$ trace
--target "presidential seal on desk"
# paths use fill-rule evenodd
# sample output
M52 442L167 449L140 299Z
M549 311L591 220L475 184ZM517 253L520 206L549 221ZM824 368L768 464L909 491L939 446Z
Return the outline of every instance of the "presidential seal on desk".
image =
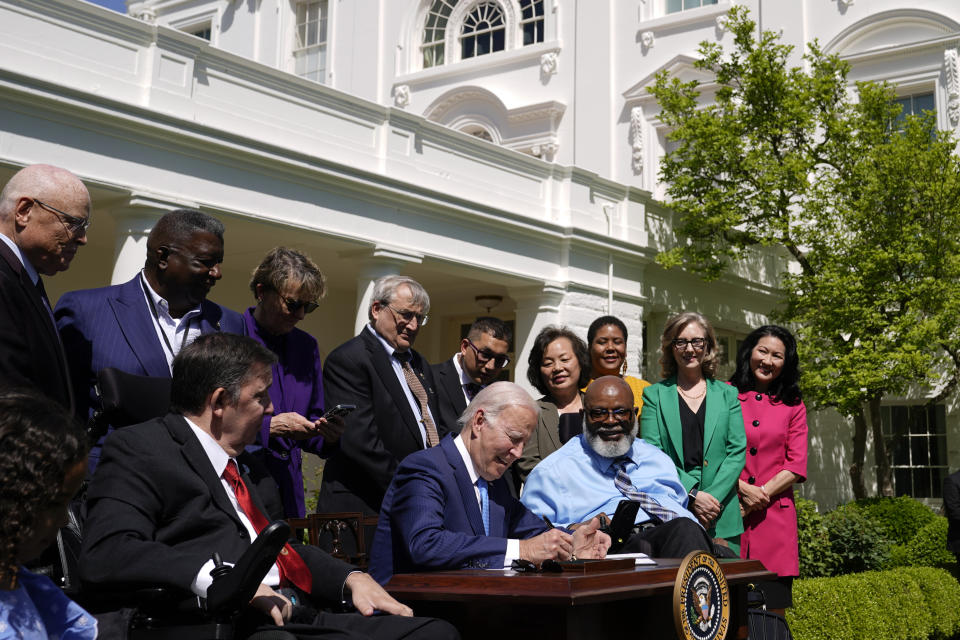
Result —
M730 621L730 595L727 583L719 563L710 553L695 551L687 555L680 565L675 583L673 603L675 625L679 637L685 640L712 640L725 637Z

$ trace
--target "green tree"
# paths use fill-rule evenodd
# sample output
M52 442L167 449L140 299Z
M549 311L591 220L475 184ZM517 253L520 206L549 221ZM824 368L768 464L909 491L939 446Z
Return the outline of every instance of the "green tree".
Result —
M946 394L956 386L960 360L956 321L960 305L960 169L951 135L937 131L933 116L901 118L890 86L859 82L854 93L847 83L848 66L836 56L826 55L815 41L803 56L805 68L788 66L792 49L769 30L758 35L745 7L733 7L727 19L734 43L727 52L717 43L702 42L697 67L715 75L717 86L712 104L702 105L698 82L682 82L661 72L652 88L677 147L663 159L660 172L672 208L677 212L677 244L657 257L665 267L684 266L709 279L717 278L735 261L751 258L758 246L784 249L798 266L781 281L785 304L774 315L797 329L802 364L804 395L814 406L831 406L854 421L853 453L849 470L856 497L866 496L863 474L867 435L872 434L880 494L893 494L889 457L881 431L879 406L884 395L905 393L912 385L937 386Z

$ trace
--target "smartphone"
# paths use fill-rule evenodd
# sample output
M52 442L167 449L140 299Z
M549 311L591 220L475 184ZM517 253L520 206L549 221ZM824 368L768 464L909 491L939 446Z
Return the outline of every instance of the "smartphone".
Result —
M323 419L328 419L334 417L344 417L356 409L356 405L348 404L338 404L331 409L323 414Z
M621 500L618 505L613 518L609 526L608 536L609 534L612 542L609 553L615 553L624 546L631 534L639 507L640 506L638 502L627 500Z

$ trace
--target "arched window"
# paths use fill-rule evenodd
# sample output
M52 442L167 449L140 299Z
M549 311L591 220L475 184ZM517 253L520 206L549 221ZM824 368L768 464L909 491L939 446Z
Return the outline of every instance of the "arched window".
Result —
M423 68L428 68L511 48L544 42L544 0L431 0L426 11L421 48Z
M461 47L461 60L487 54L496 51L502 51L505 47L506 28L502 9L494 2L480 2L467 15L463 23L460 39Z

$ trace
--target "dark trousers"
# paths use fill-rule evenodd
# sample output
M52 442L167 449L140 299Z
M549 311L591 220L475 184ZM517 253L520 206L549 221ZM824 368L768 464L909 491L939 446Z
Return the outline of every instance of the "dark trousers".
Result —
M645 553L651 557L670 558L684 558L690 551L699 550L714 553L713 545L703 528L689 518L679 517L668 522L645 528L635 533L628 540L620 552L627 553Z
M321 638L328 640L458 640L460 636L456 629L446 621L432 618L418 617L404 617L392 615L377 615L366 617L358 613L320 613L310 622L302 622L295 607L294 620L281 627L262 624L250 629L248 633L262 640L286 637L287 633L297 638Z

